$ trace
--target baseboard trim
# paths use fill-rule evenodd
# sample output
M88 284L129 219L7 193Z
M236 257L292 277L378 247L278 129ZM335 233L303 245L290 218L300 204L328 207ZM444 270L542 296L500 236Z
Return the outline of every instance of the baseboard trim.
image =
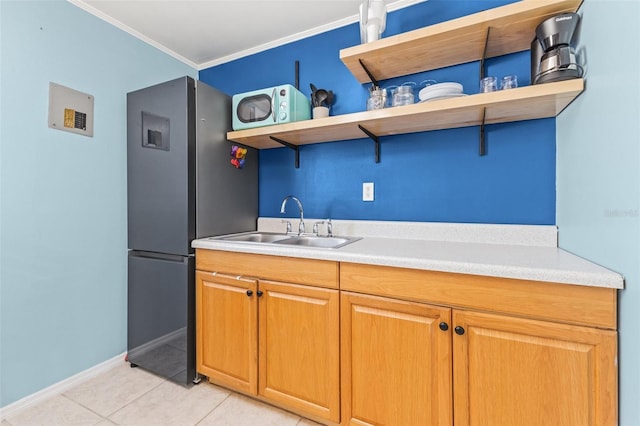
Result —
M112 358L74 375L12 403L4 407L0 408L0 418L3 419L13 416L24 410L59 394L79 384L110 370L116 367L125 360L126 352Z
M166 344L175 338L183 334L187 334L187 329L188 328L184 327L177 330L171 332L165 335L143 344L134 348L129 348L128 353L128 357L130 361L136 364L139 356L144 356L146 353Z

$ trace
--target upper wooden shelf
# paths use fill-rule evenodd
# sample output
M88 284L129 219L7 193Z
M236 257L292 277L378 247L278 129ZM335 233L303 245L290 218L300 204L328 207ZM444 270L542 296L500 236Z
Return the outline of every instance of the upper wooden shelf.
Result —
M474 61L482 59L487 35L487 29L491 27L485 58L494 57L530 49L537 25L545 19L560 13L577 11L583 0L523 0L512 4L488 10L372 42L341 50L340 58L359 82L366 83L371 81L359 62L361 59L377 81Z
M491 124L552 117L556 116L584 90L584 79L575 79L493 92L475 94L462 97L438 100L410 105L302 121L231 132L227 134L227 139L259 149L282 147L283 146L269 137L272 136L294 145L299 145L355 139L367 137L359 125L378 136L383 136L480 125L484 114L486 124Z

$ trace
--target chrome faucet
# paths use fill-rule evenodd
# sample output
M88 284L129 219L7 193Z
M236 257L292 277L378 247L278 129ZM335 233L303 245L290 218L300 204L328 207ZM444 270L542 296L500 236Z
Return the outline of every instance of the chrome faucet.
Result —
M333 237L332 226L332 222L330 218L328 218L328 219L317 222L314 223L313 228L313 234L317 236L319 235L319 225L321 225L326 224L327 232L326 236L329 237Z
M300 201L297 197L291 195L287 195L283 200L281 207L280 213L282 214L286 213L285 208L288 200L290 199L294 200L297 204L300 212L300 219L298 235L305 233L304 215L302 203Z

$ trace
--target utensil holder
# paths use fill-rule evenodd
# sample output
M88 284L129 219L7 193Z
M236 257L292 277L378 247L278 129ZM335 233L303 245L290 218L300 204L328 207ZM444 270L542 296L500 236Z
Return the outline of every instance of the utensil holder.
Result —
M319 107L314 107L312 111L313 117L314 119L328 117L329 115L329 108L324 106L317 106Z

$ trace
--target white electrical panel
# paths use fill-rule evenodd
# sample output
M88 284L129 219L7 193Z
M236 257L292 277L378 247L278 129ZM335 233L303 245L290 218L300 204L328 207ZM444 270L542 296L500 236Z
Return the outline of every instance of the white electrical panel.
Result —
M74 90L52 82L49 83L49 105L48 126L51 128L61 130L92 137L93 133L94 96Z

